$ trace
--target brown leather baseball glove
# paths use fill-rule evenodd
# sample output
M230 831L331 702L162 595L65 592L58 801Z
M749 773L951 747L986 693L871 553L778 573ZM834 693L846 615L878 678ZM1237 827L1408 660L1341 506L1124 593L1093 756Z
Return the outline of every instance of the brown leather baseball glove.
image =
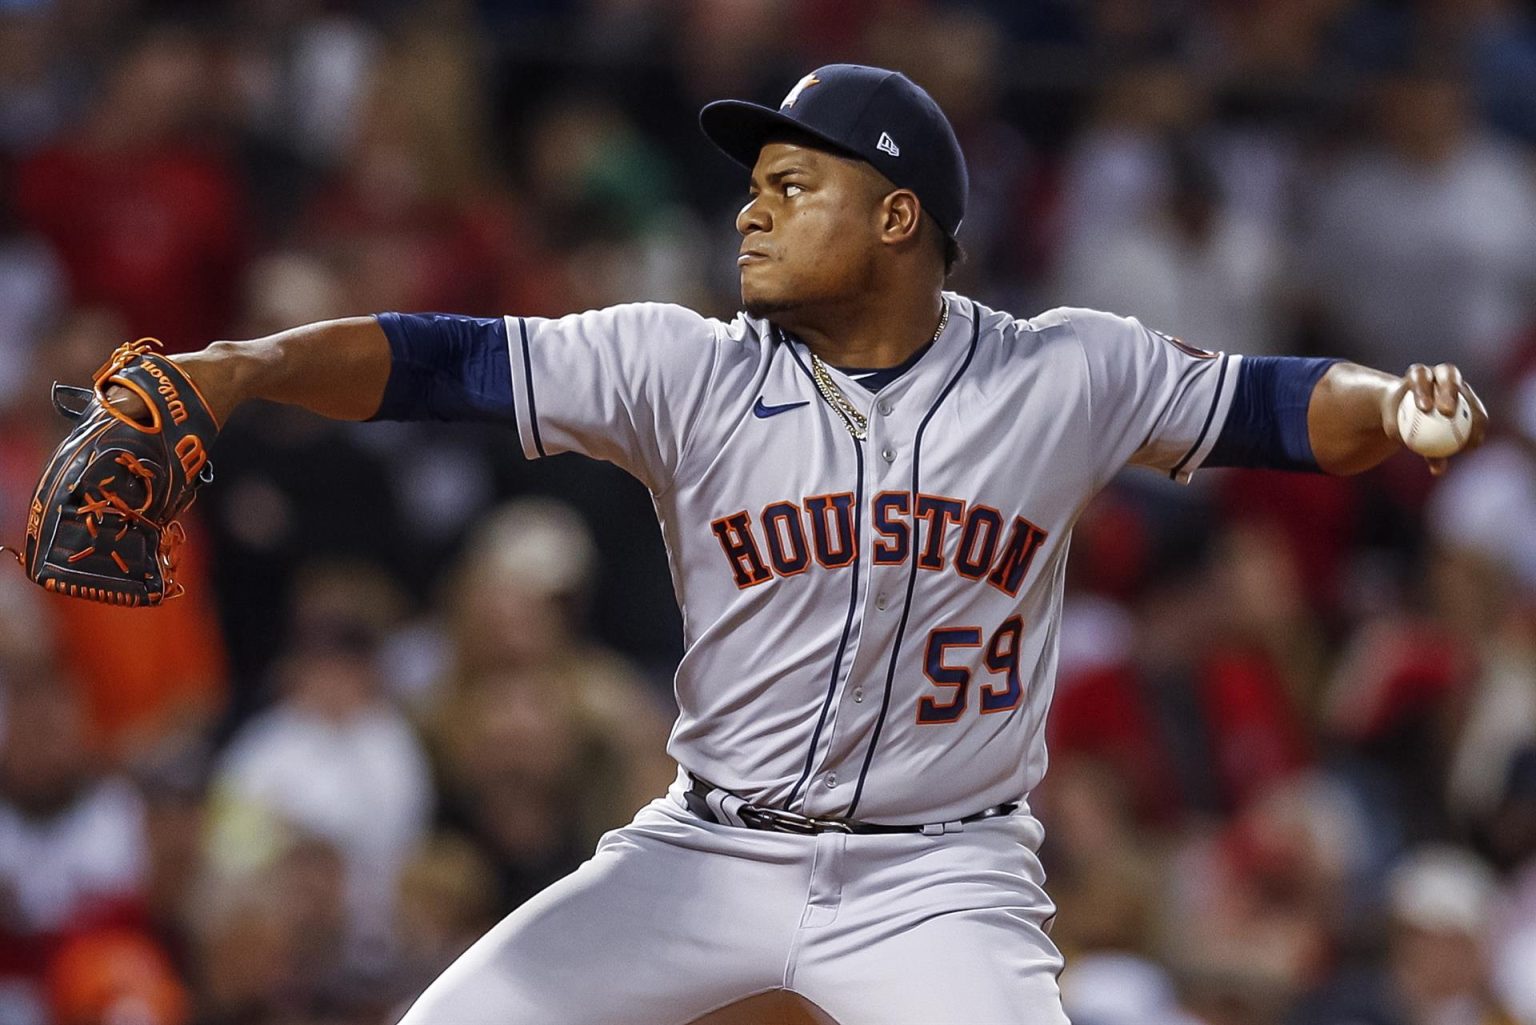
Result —
M121 345L85 389L54 384L54 406L77 424L48 461L29 509L23 566L27 574L45 589L75 597L125 606L154 605L183 592L173 579L175 551L186 535L177 518L191 503L198 487L213 480L208 451L220 428L193 382L170 359L151 351L161 343L151 338ZM147 410L145 423L129 417L107 402L106 391L117 385L139 396Z

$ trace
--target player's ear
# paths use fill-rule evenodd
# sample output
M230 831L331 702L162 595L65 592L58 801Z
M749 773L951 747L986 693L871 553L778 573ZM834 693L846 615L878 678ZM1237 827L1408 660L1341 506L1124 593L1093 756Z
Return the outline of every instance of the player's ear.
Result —
M881 240L888 244L902 243L917 236L920 230L922 212L920 202L911 190L898 189L889 193L883 198L880 211L881 221Z

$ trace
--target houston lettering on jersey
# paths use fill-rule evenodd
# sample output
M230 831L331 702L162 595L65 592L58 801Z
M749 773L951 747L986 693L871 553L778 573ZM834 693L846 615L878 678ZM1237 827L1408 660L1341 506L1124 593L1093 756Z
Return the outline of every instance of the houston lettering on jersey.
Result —
M890 490L877 494L872 502L873 558L876 565L898 565L915 556L918 568L937 572L949 568L965 578L986 582L1014 598L1018 594L1034 556L1048 535L1044 530L1017 514L1009 525L998 508L944 496ZM743 589L777 578L796 576L808 570L812 561L829 570L850 566L857 556L854 526L856 499L851 492L806 497L801 503L778 501L763 507L756 519L745 509L710 522L736 586ZM951 534L959 538L951 557L946 543Z

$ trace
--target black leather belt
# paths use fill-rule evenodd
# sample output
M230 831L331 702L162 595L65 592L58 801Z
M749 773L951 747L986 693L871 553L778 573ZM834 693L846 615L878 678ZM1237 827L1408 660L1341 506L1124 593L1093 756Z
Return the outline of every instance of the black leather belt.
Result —
M690 773L691 786L683 795L687 808L701 818L713 823L762 830L810 835L832 832L855 834L883 834L916 833L935 835L958 831L962 825L990 818L1010 815L1020 806L1015 802L1001 804L953 821L927 824L893 825L848 820L817 818L777 809L759 807L732 793Z

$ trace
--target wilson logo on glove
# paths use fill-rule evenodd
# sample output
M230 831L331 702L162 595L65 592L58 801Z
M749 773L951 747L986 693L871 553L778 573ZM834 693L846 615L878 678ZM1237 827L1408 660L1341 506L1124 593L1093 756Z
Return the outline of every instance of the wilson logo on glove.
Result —
M176 443L175 452L183 469L186 482L190 483L201 469L208 463L208 457L200 438L195 435L187 435Z
M91 389L54 384L55 407L77 424L46 465L29 512L23 568L34 581L53 592L119 605L154 605L183 592L173 578L176 552L187 536L177 518L191 504L197 489L213 479L207 449L218 433L218 424L189 377L171 360L150 350L161 345L156 339L142 339L119 347L94 376ZM106 401L107 389L120 386L144 401L149 423L137 422Z

